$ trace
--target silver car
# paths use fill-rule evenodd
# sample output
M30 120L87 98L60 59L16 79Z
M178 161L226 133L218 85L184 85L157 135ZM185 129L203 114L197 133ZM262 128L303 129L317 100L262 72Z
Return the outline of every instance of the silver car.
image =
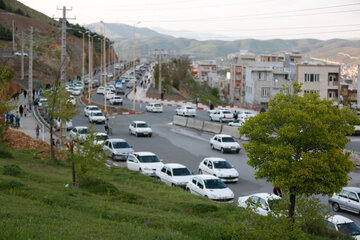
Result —
M331 204L333 211L338 212L336 211L342 210L349 211L358 214L360 213L360 188L354 187L344 187L340 193L334 193L334 195L329 199L329 203Z

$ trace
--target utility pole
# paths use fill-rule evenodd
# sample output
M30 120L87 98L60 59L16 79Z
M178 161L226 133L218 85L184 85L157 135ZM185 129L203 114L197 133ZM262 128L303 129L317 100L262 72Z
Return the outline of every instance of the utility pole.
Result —
M103 50L102 41L103 41L100 37L100 49L101 47L100 51L101 49L100 60L100 83L103 87L103 76L102 78L103 70L103 62L102 58L103 54Z
M66 81L66 21L71 19L74 20L77 18L66 18L66 12L72 10L72 8L68 9L64 6L62 7L64 8L57 8L57 10L61 10L63 11L63 15L62 18L58 18L60 19L62 24L61 43L62 43L61 50L61 56L60 79L61 83L65 83Z
M28 84L29 92L28 97L29 105L31 104L32 96L33 81L32 76L32 72L33 54L33 28L31 25L30 30L30 36L29 53L29 63Z
M106 33L105 24L102 20L101 23L103 24L104 30L104 44L103 48L104 52L104 74L105 72L104 79L104 86L105 90L104 99L104 112L107 113L107 109L106 94L106 83L107 79L106 62Z
M13 42L12 40L13 46L13 50L15 53L15 22L16 21L12 20L12 38Z
M90 90L91 78L91 42L90 44L91 39L90 35L90 31L89 30L88 37L88 46L89 44L88 51L89 51L88 54L88 79L89 77L88 84L88 104L90 104L91 98Z
M159 64L158 62L159 66L159 74L158 87L158 91L161 96L161 86L162 88L161 84L162 86L161 79L162 79L161 76L161 71L162 73L161 68L162 63L161 65L161 59L162 49L160 49L159 60Z
M85 67L85 41L84 36L86 32L82 32L83 37L82 42L82 92L84 89L84 83Z
M133 36L134 40L133 45L133 73L134 77L133 82L133 112L135 112L135 101L136 85L136 77L135 70L136 72L135 67L136 65L135 56L136 58L135 54L136 38L135 30L135 26L140 23L141 23L140 21L135 24L134 23L133 32Z
M21 35L21 80L24 80L24 34L22 30Z

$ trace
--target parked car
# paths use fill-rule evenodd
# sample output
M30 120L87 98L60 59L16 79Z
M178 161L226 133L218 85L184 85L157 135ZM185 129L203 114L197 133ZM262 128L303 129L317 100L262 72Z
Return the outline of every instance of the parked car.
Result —
M222 153L227 152L234 152L239 153L241 148L240 147L239 143L237 143L233 137L229 135L221 134L216 135L210 139L210 146L212 149L216 149L221 151Z
M123 87L116 87L116 91L115 89L116 94L125 94L125 91Z
M184 165L175 163L170 163L168 164L164 164L163 167L156 172L156 178L161 181L171 186L177 186L181 187L185 189L186 186L188 182L192 179L192 175L190 171Z
M355 126L355 130L353 135L358 136L360 135L360 125L355 125L354 128Z
M72 91L72 95L77 96L81 95L82 88L80 87L74 87Z
M194 108L190 106L183 106L176 109L176 115L188 116L192 116L194 117L196 116L196 112L195 108Z
M330 216L327 220L326 223L328 227L337 231L342 232L346 234L352 235L354 239L360 240L360 228L355 222L350 219L340 215L332 215L334 216Z
M206 174L215 176L219 178L224 182L237 182L239 177L239 174L237 170L229 163L224 159L220 158L210 157L208 158L204 158L201 163L200 163L198 168L199 174Z
M245 119L238 119L233 121L228 123L229 126L236 127L241 127L245 121L243 120Z
M103 87L98 87L97 92L97 94L103 94L104 96L105 92L105 88Z
M84 115L87 116L88 116L90 112L95 111L101 111L98 106L94 105L90 105L84 108Z
M109 139L108 135L106 133L98 132L97 134L96 132L94 144L96 145L100 145L105 143L105 141Z
M122 105L123 103L123 99L119 96L114 95L109 101L110 104L115 105Z
M213 121L226 122L224 121L230 122L234 120L233 115L233 113L229 110L216 110L215 112L209 115L210 120Z
M38 102L38 106L41 107L45 107L47 104L48 99L44 98L40 98Z
M360 193L360 188L354 187L344 187L340 193L334 193L332 197L328 200L332 207L333 211L337 212L341 210L349 211L358 214L360 213L360 203L359 199Z
M162 168L163 164L159 158L153 153L149 152L135 152L137 153L130 154L128 155L127 160L127 168L130 170L137 171L144 175L155 176L157 170L161 168Z
M90 111L88 117L90 123L101 123L105 124L106 118L101 111Z
M239 118L248 119L246 118L254 117L255 115L253 112L249 111L245 110L247 111L239 111Z
M145 106L147 107L145 107L147 112L159 112L159 113L163 112L163 106L159 103L149 103L149 104Z
M231 111L229 109L221 107L219 107L215 109L208 109L207 112L209 115L216 112L218 110L227 110Z
M103 148L106 154L114 160L126 160L129 154L133 153L133 148L123 139L107 139Z
M232 191L218 178L214 176L208 175L194 175L192 179L188 182L186 186L186 190L194 194L206 197L215 201L220 202L232 203L234 199L234 195Z
M152 137L152 130L148 124L146 122L142 121L133 121L129 126L129 133L132 134L133 134L138 137L139 136L145 136Z
M115 92L111 91L106 91L106 99L109 100L115 96Z
M70 131L73 127L72 121L71 119L67 121L65 121L65 125L63 122L62 127L62 128L68 130L66 131ZM54 127L56 131L59 131L60 130L61 120L59 118L55 118L54 121Z
M78 139L80 142L84 142L88 136L89 134L89 132L88 127L84 126L79 126L72 128L72 130L70 132L70 139L75 141L76 140L78 135Z
M274 194L268 193L256 193L258 194L253 194L248 196L240 197L238 199L238 206L244 208L248 208L246 207L251 206L253 207L255 212L260 215L267 216L270 211L271 211L278 206L282 198Z

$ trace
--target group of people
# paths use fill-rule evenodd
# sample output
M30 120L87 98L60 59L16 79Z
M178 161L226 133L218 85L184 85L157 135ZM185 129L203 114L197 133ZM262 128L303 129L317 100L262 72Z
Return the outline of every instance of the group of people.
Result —
M60 152L61 148L60 140L58 139L54 140L56 139L53 139L52 145L56 147Z
M20 126L20 116L18 112L15 113L17 114L10 113L6 113L5 116L5 123L8 127L9 126L16 128L19 128Z

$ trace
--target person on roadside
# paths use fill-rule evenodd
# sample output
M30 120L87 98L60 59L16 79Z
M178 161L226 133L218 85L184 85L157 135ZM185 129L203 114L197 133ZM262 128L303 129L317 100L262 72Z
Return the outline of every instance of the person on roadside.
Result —
M60 141L58 138L56 141L56 147L58 150L59 152L61 149Z
M28 110L26 105L24 105L24 110L23 108L24 113L24 117L26 117L28 114Z
M19 111L21 118L23 115L23 110L24 110L22 105L20 105L19 107Z
M110 118L106 118L105 126L104 127L107 134L107 135L111 135L112 133L111 125L109 119Z
M280 188L276 186L274 186L273 191L274 194L280 197L282 197L282 193Z
M15 116L15 128L19 128L20 126L20 116L18 112L17 112Z
M237 121L238 117L238 112L235 110L233 115L235 116L233 116L235 121Z
M196 105L196 108L198 108L199 101L199 97L196 97L195 101Z
M40 127L38 123L35 129L36 131L36 139L40 138L39 137L40 131Z
M25 99L26 99L27 93L27 92L24 88L23 93Z

